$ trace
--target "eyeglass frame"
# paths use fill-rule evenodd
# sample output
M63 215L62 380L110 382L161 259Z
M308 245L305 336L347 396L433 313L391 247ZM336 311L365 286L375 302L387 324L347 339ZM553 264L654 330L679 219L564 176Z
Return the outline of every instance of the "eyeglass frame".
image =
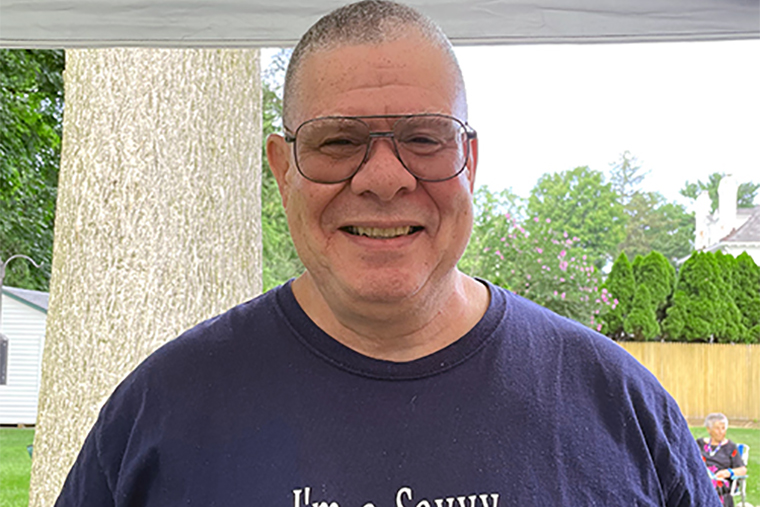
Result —
M298 172L306 179L315 183L324 184L336 184L351 180L368 161L373 139L380 138L390 138L396 157L407 172L413 176L416 180L431 183L447 181L456 177L463 172L467 165L470 155L470 141L477 139L477 133L468 123L453 116L440 113L415 113L415 114L344 116L334 115L318 117L307 120L300 124L294 132L285 127L283 136L286 143L293 143L293 152ZM458 123L464 128L466 139L466 152L462 167L453 175L438 179L428 179L419 177L410 170L400 156L393 130L387 131L372 131L370 126L363 120L382 119L395 119L393 127L399 120L418 117L432 117L447 118ZM369 130L369 139L366 145L365 155L354 171L344 178L336 181L323 181L309 177L301 169L298 159L297 141L298 133L306 124L325 119L338 119L357 120L367 126Z

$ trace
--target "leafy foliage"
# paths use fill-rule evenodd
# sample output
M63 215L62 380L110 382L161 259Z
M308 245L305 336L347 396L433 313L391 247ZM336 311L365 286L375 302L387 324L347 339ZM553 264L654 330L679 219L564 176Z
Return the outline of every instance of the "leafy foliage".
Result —
M602 287L604 294L608 296L603 302L608 305L601 314L602 332L613 339L622 339L627 337L624 328L624 324L632 307L636 286L633 269L625 252L621 252L613 264L610 272Z
M697 198L702 191L707 191L711 201L711 213L713 213L719 208L719 199L718 190L721 179L725 176L725 173L719 173L715 172L710 175L707 182L703 182L699 180L695 183L686 182L684 186L679 192L684 196L693 200ZM754 207L754 200L760 187L760 184L756 184L752 182L740 183L738 190L737 205L738 208L750 208Z
M659 311L664 310L674 289L676 280L676 273L675 269L662 254L656 251L652 251L643 258L634 273L637 285L643 285L647 287L654 311Z
M36 269L26 262L18 261L9 264L5 284L31 289L47 290L52 256L54 215L60 155L63 103L63 81L64 55L62 51L0 50L0 260L21 252L43 264L43 269ZM262 219L264 288L269 289L300 273L303 269L289 235L287 222L274 178L270 172L265 153L262 149ZM282 110L280 89L288 54L285 50L274 59L271 67L266 71L263 86L263 137L280 129Z
M263 290L268 290L302 273L304 268L297 254L290 235L286 216L281 201L276 181L269 166L264 146L262 146L262 183L261 206ZM262 85L263 138L280 131L282 120L282 82L289 52L283 49L273 60L272 65L267 69Z
M734 274L734 292L736 304L742 315L742 322L747 329L747 341L756 343L760 343L760 267L758 267L751 256L744 252L736 258L736 266Z
M716 326L716 338L721 342L730 342L745 341L747 337L747 331L742 321L742 315L736 304L736 292L735 283L737 263L733 255L719 251L713 254L717 268L718 276L716 282L721 296L717 301L719 316Z
M625 213L628 217L623 241L619 244L617 252L625 252L630 260L638 255L646 255L653 250L660 251L672 263L689 255L693 248L694 228L694 216L686 211L684 206L674 203L669 203L659 192L643 192L640 187L648 172L643 172L636 158L626 151L620 157L619 161L613 164L610 173L611 188L618 196L619 202L623 205Z
M600 305L598 294L598 272L580 245L581 239L555 227L550 218L536 217L526 220L521 219L519 200L508 191L496 194L483 187L476 192L476 212L475 231L465 254L459 264L461 270L471 275L486 278L558 313L597 329L602 326L594 320Z
M620 160L613 164L610 173L610 182L612 190L617 194L621 203L627 207L635 195L639 194L639 187L648 173L648 172L641 173L641 168L636 157L634 157L630 152L626 151L620 155Z
M734 298L733 283L736 261L732 256L723 254L717 255L707 252L696 252L684 264L680 271L672 304L666 311L666 317L663 322L663 328L669 339L692 341L714 341L723 342L752 341L742 320L742 315L737 306Z
M498 255L483 255L496 246L504 235L509 222L516 217L520 217L522 212L522 200L509 190L504 190L497 192L493 192L486 186L477 188L473 195L475 214L471 238L463 255L458 264L459 269L466 273L486 278L498 285L507 286L507 281L499 278L501 261Z
M610 184L605 182L603 173L591 170L587 167L579 167L575 169L554 174L546 174L541 177L531 192L528 202L527 211L529 216L536 216L551 220L557 230L565 231L572 237L582 238L579 246L584 248L594 264L600 268L613 257L618 245L624 239L627 217L617 195L612 189Z
M672 203L668 203L661 194L653 192L641 193L637 192L632 195L630 200L625 207L625 211L629 218L626 225L625 238L619 245L619 251L623 251L631 258L640 255L646 255L651 251L655 250L660 252L672 263L689 255L693 248L695 224L693 213L688 213L683 205Z
M664 198L652 211L650 215L648 233L650 250L661 252L673 265L676 260L684 258L690 254L693 248L695 233L695 223L694 214L687 211L684 206L676 203L663 202Z
M64 51L0 49L0 259L4 260L15 254L24 254L43 264L43 269L36 269L26 262L18 261L9 264L5 280L6 284L29 289L46 290L49 283L58 172L59 168L63 106L63 81Z
M664 315L664 310L672 293L676 277L675 270L662 254L652 251L645 257L637 256L633 264L629 263L625 252L621 252L613 265L610 273L604 283L603 289L608 297L602 299L605 306L601 318L603 325L602 332L613 339L620 340L630 339L639 340L648 340L659 336L661 330L659 321Z
M715 266L709 262L704 253L697 252L686 261L680 271L672 306L666 311L666 317L663 322L663 329L671 340L704 341L709 339L713 336L715 328L713 324L716 318L716 308L714 303L718 296L718 290L713 281L717 276Z
M635 339L640 340L650 340L656 337L660 334L660 327L655 312L655 306L652 301L649 290L646 284L642 283L637 286L630 312L624 322L624 331Z

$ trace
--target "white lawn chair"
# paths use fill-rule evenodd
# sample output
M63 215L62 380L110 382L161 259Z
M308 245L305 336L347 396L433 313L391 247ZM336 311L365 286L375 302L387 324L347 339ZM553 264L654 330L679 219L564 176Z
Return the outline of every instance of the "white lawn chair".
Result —
M739 495L741 496L741 504L736 504L745 507L745 499L747 475L740 476L736 475L731 482L730 495L734 496ZM748 465L750 445L737 443L738 452L739 452L745 465Z

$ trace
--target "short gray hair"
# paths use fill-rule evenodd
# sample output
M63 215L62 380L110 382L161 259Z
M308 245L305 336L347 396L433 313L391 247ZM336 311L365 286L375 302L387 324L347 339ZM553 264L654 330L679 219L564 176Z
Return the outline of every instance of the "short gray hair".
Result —
M728 429L729 424L728 419L723 413L713 413L708 415L705 419L705 428L709 429L717 422L722 422L725 424L725 428Z
M310 54L349 45L370 44L379 44L396 40L408 35L411 28L434 46L440 48L451 62L464 94L463 78L451 43L438 25L428 17L413 8L388 0L365 0L346 5L331 12L320 19L304 34L292 52L285 77L283 104L283 118L286 126L291 117L291 107L299 81L299 71L303 62Z

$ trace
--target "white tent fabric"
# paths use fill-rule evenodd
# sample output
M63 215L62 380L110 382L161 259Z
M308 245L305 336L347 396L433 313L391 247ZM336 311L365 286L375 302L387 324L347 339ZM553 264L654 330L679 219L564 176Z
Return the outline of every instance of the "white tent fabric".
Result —
M324 13L347 2L339 0L202 0L191 2L184 0L3 0L0 4L0 47L100 47L123 46L158 47L260 47L293 45L307 28ZM705 40L760 38L760 0L408 0L408 4L419 8L437 21L456 44L557 43Z

